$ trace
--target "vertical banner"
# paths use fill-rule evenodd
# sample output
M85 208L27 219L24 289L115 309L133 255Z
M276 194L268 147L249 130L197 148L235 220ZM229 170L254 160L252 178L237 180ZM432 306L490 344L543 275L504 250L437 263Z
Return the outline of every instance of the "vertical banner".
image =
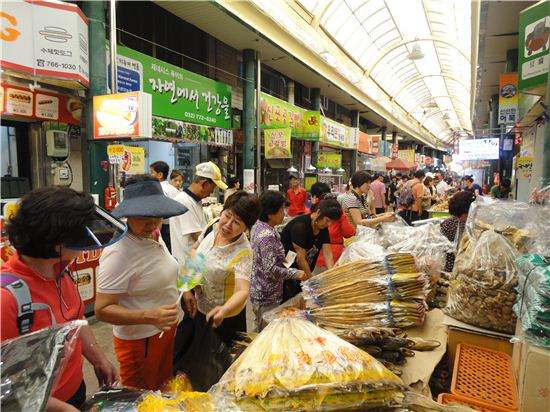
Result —
M398 158L399 148L397 141L396 143L393 143L391 149L391 158L393 159Z
M255 169L244 169L243 172L243 190L244 190L250 193L254 193L255 191Z
M498 124L515 124L518 119L518 109L519 97L517 85L518 85L518 77L517 73L504 73L500 75L499 88L499 99L498 120Z
M264 141L265 159L273 159L290 158L292 157L291 148L291 136L292 128L283 128L279 129L264 129Z

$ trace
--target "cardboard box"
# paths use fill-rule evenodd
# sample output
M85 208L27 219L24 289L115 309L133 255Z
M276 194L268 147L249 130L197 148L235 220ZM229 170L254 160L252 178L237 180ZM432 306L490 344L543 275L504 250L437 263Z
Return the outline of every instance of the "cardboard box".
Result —
M518 347L521 352L519 359L519 372L517 376L520 405L521 412L537 412L550 411L550 349L536 346L524 340L523 343Z

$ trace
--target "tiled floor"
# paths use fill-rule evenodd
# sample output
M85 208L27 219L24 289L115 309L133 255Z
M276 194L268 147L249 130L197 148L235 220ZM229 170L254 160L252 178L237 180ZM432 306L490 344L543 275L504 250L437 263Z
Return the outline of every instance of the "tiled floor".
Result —
M87 319L92 329L98 344L111 362L118 368L118 363L114 353L113 344L112 325L97 321L93 316ZM84 376L87 392L87 396L91 396L98 391L98 383L92 366L84 359Z

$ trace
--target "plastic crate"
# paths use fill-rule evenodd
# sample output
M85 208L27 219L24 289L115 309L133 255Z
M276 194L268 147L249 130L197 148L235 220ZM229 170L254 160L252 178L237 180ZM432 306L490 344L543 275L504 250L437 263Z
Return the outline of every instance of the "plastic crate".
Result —
M511 358L508 354L476 346L464 344L458 344L451 386L452 394L471 399L482 403L491 408L498 408L503 411L518 411L518 399L517 388L514 377Z
M467 406L474 410L482 412L508 412L509 409L492 406L485 403L472 398L468 398L453 394L445 393L441 393L438 397L438 402L444 405L457 404Z

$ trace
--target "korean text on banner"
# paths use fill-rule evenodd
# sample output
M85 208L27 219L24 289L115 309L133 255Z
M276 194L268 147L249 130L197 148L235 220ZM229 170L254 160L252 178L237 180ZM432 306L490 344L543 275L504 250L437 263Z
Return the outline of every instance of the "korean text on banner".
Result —
M415 163L415 153L414 149L410 149L406 150L399 150L398 153L398 158L407 161L410 165L414 165Z
M264 130L264 135L265 159L287 158L292 158L291 147L291 128L285 128L283 129L268 129Z
M293 105L283 100L276 98L265 93L261 93L261 101L260 105L261 111L261 129L272 129L291 128L291 136L304 140L311 140L315 141L319 140L321 120L319 112L313 111L309 111Z
M340 153L330 152L319 152L317 158L317 168L326 168L337 169L341 167L342 160L342 156Z
M64 81L63 85L75 88L81 88L80 84L88 87L89 81L88 29L88 20L77 6L69 3L58 2L10 0L2 3L2 10L1 14L3 25L0 35L2 54L0 62L2 69L23 72L35 76L43 76L49 79L58 79ZM72 82L80 83L74 86Z
M107 152L110 164L119 164L122 172L123 171L129 174L141 174L145 172L145 149L141 147L128 146L124 145L107 145Z
M518 66L519 72L519 89L522 91L529 91L535 94L544 94L544 89L548 76L548 72L550 64L550 8L548 2L542 1L524 10L520 13L519 22L519 62Z
M518 119L518 111L519 95L517 87L518 79L517 73L504 73L500 75L499 90L498 124L515 124Z
M232 116L231 87L225 84L186 70L125 47L118 46L117 66L118 90L122 92L141 90L152 95L152 109L153 115L201 125L217 127L228 129L232 127Z
M532 175L534 157L530 156L518 156L516 164L516 175L518 179L530 179Z
M351 134L350 127L339 123L331 119L325 117L321 117L321 130L320 141L327 144L343 148L347 148L349 146L350 134Z
M150 138L152 134L151 97L149 94L141 92L130 92L109 95L97 96L93 96L93 138Z

